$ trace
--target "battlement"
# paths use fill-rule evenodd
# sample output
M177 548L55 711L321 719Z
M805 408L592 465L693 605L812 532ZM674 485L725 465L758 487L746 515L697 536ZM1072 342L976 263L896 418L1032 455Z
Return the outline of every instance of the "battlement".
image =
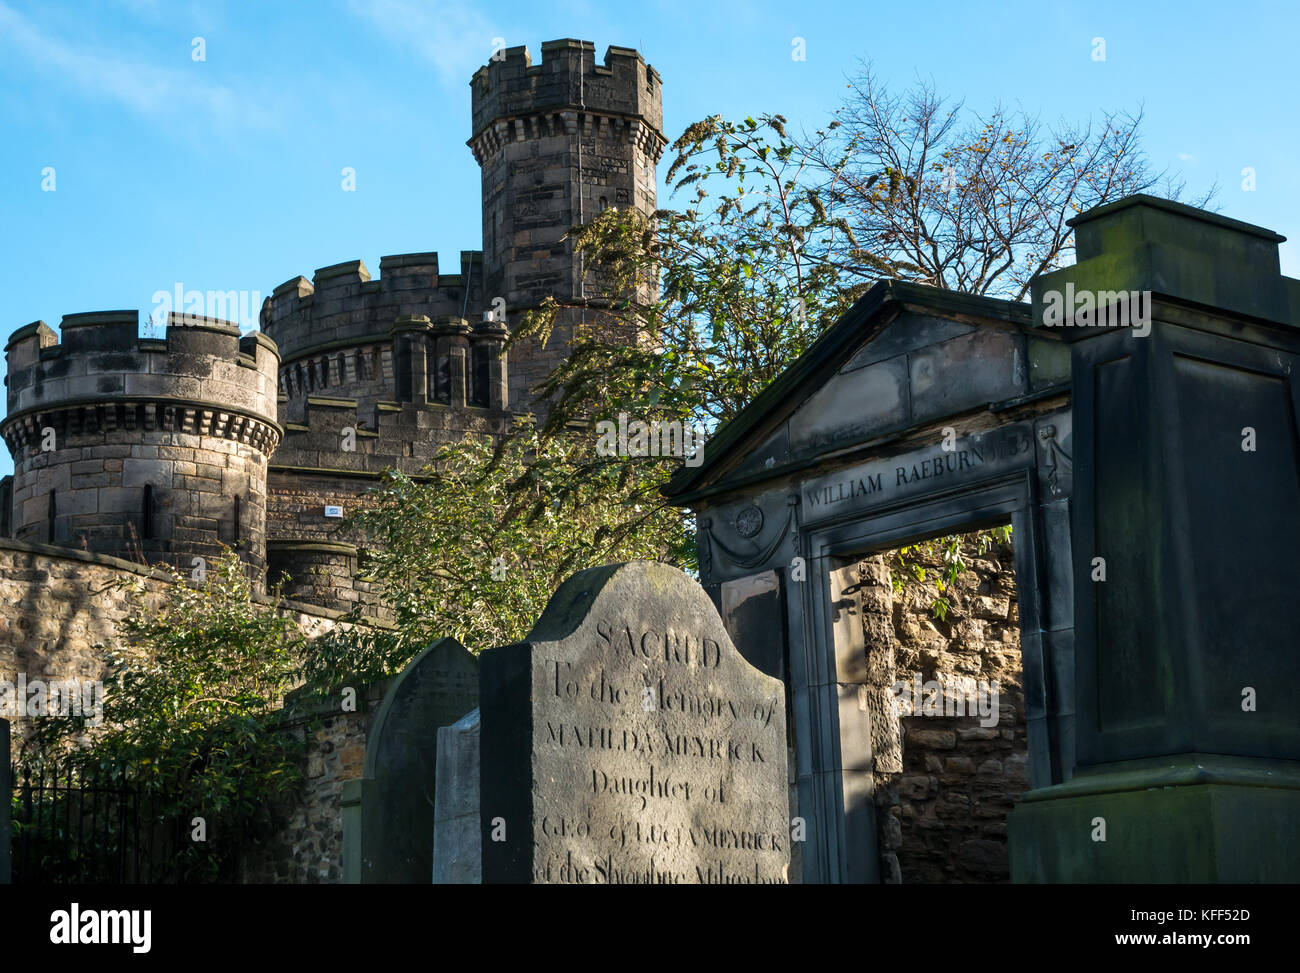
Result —
M263 308L262 329L276 341L286 368L299 359L387 341L390 327L401 316L423 315L432 318L449 315L477 318L491 301L485 297L481 251L461 251L458 274L441 274L438 253L419 253L383 256L380 263L380 277L374 281L361 259L317 269L311 282L300 276L277 286Z
M124 402L183 404L237 414L274 428L279 354L274 342L260 332L241 336L238 326L228 321L171 312L163 339L139 337L139 313L133 310L66 314L61 323L62 340L45 322L37 321L14 332L6 343L8 415L2 428L7 439L31 415Z
M518 141L550 135L603 132L609 137L617 135L634 142L657 162L666 142L663 136L661 81L657 72L632 48L608 47L603 65L596 64L594 45L588 41L564 39L542 43L542 62L534 66L527 46L508 48L476 72L472 80L472 133L468 143L481 164L510 139Z
M266 463L281 440L276 385L280 357L274 341L259 333L243 335L231 321L172 312L163 338L140 337L137 311L108 311L64 316L59 334L39 320L13 333L6 344L8 413L0 430L15 460L10 521L16 539L64 546L115 556L170 562L188 570L193 557L213 557L225 546L233 547L255 569L265 565Z
M505 354L510 321L548 298L587 298L581 264L565 234L608 206L655 211L655 166L664 148L659 76L635 50L611 46L598 64L591 42L568 39L545 42L537 65L523 46L503 51L472 78L472 148L481 165L483 250L464 251L445 263L431 251L383 256L375 277L360 259L325 266L279 285L261 306L260 333L245 334L226 320L173 312L162 337L142 337L136 310L65 315L57 331L39 320L14 332L6 344L8 413L0 430L14 458L8 523L15 539L122 557L170 562L189 570L191 561L233 546L253 568L265 567L268 536L277 542L279 566L296 578L320 561L355 556L329 548L358 542L341 534L335 507L353 508L386 467L418 473L446 443L477 435L500 437L533 402L535 386L570 352L564 320L546 347L531 339ZM347 600L361 591L340 583L320 596Z

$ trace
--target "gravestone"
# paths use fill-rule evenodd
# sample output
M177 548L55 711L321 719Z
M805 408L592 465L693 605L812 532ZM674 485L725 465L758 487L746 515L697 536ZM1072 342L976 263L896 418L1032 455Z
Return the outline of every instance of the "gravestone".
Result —
M705 590L678 569L659 563L636 561L581 571L562 584L525 642L490 650L481 657L481 810L484 882L591 883L784 883L790 850L783 683L753 668L736 650Z
M345 881L369 883L428 883L431 876L438 732L475 708L478 701L478 660L454 639L443 639L426 648L392 682L369 730L363 776L345 796L345 848L356 850L354 855L345 854Z
M482 881L481 862L479 782L480 764L480 713L476 708L457 722L438 730L438 755L434 821L432 881L436 884L478 884Z
M9 884L11 880L11 825L10 734L8 722L0 718L0 884Z

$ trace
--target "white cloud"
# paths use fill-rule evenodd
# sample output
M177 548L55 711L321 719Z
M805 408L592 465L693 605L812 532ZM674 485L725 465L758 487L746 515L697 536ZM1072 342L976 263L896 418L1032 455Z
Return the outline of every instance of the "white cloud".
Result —
M487 62L492 53L493 38L502 35L492 27L490 20L471 7L452 3L430 3L417 0L351 0L350 7L355 14L367 21L394 45L411 50L434 66L443 82L463 86L476 69ZM506 46L516 46L525 42L505 37Z
M112 100L139 114L154 118L185 116L195 124L215 130L271 126L275 120L257 102L223 85L209 82L202 75L205 65L198 63L187 69L162 68L142 61L130 60L87 44L75 45L41 28L0 0L0 51L11 51L51 78L71 85L88 98Z
M1181 161L1194 163L1198 161L1198 157L1190 153L1180 152L1177 157Z

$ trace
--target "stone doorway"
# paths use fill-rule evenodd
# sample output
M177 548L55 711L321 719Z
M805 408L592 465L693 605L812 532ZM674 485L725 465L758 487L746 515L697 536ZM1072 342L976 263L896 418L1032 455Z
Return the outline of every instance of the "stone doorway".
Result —
M903 840L902 792L877 810L877 774L908 776L905 720L890 723L870 710L884 704L869 664L862 616L841 611L848 590L860 586L863 560L914 542L1012 525L1017 626L1022 705L1007 704L1025 724L1025 762L1011 760L1013 776L1025 767L1030 784L1040 788L1069 779L1074 762L1073 572L1070 525L1072 465L1069 359L1055 335L1033 330L1026 306L948 294L893 281L879 283L794 366L712 439L702 467L677 475L665 493L695 511L701 582L710 590L738 649L757 667L786 681L789 711L792 818L806 823L806 841L792 847L792 872L805 882L863 883L924 880L919 855L911 879L891 841ZM934 752L929 771L923 759L910 786L916 821L939 817L939 794L956 788L971 759L974 779L993 777L993 752L966 758L952 726L952 752ZM998 880L1001 808L983 833L968 833L965 851L958 850L957 869L933 880ZM1000 746L971 733L960 743ZM891 765L885 732L897 737ZM938 626L934 638L949 643L951 635ZM963 802L944 799L945 815Z
M1005 818L1028 786L1028 746L1014 561L1010 530L1003 528L887 550L839 569L846 583L837 606L860 620L872 738L874 800L880 879L887 883L984 883L1009 881Z

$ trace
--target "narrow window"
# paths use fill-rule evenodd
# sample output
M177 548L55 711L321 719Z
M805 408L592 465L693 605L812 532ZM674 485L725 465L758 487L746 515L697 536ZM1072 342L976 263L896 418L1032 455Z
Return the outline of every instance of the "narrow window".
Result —
M489 356L490 350L486 343L480 343L472 346L471 357L471 388L470 405L485 408L490 406L489 377L489 369L490 365Z
M436 388L435 401L444 404L451 404L451 358L445 351L437 357L436 377Z
M143 539L152 539L154 526L152 513L153 507L153 489L151 484L147 484L143 487L142 510L142 528L141 533Z
M237 494L233 499L233 540L236 547L239 545L241 538L241 498Z
M52 544L54 541L56 509L56 495L54 490L50 490L48 497L47 536L47 541Z

